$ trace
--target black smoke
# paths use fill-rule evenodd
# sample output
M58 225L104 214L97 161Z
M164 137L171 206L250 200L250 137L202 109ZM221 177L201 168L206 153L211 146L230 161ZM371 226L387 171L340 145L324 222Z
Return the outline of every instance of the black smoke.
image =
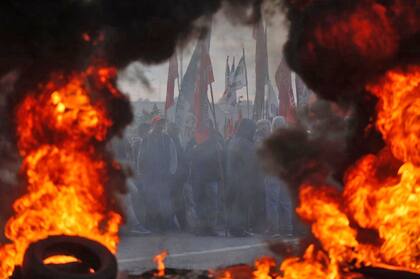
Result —
M255 23L260 17L261 0L107 0L59 0L51 1L5 0L0 2L0 78L13 74L14 81L0 84L0 123L1 142L0 147L0 171L5 170L13 176L18 166L14 117L15 108L28 92L35 92L37 85L47 81L53 73L67 74L81 71L94 61L100 61L121 69L134 61L141 61L147 64L159 63L169 58L177 46L182 46L189 40L198 36L210 28L212 16L223 7L234 21L246 24ZM112 134L119 134L132 118L128 100L119 99L108 104L114 124ZM8 182L0 180L1 193L10 193L14 187ZM15 197L9 194L10 200L1 204L10 209L10 203ZM115 174L116 184L121 184L123 177L119 174Z
M409 65L420 64L420 7L416 0L362 0L356 1L334 0L284 0L283 5L289 24L289 33L284 52L288 64L320 98L333 102L345 110L352 110L341 123L341 129L347 125L348 133L335 140L330 140L341 130L336 126L338 115L328 114L322 122L326 123L308 134L302 124L298 123L294 129L280 131L267 141L262 153L270 162L276 173L289 180L294 187L293 191L297 192L296 187L305 180L323 184L327 178L332 178L341 184L346 169L364 154L377 152L383 148L384 144L374 125L376 115L375 108L377 99L365 91L366 85L374 82L388 70L397 67L403 68Z

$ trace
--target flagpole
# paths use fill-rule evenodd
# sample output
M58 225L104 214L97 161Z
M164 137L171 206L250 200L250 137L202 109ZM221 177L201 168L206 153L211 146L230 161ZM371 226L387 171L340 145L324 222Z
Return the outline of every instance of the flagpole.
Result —
M180 70L179 68L180 73L179 76L180 82L182 85L183 79L183 50L181 47L180 52Z
M180 82L180 78L182 74L182 71L180 76L179 69L177 66L177 70L178 75L177 79L177 83L179 95L180 95L181 91ZM173 54L175 55L175 59L177 60L177 64L178 66L178 51L177 51Z
M248 78L246 62L245 55L245 50L243 46L243 54L245 66L245 74L246 86L247 102L247 115L249 119L250 117L250 108L249 95Z
M216 118L215 107L214 97L212 83L209 84L210 88L211 97L212 105L211 103L212 110L211 108L212 112L214 121L215 129L219 132Z

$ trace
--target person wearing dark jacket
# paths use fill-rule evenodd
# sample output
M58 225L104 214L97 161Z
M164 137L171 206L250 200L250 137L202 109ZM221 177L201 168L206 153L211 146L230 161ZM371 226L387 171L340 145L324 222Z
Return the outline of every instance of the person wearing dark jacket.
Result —
M220 138L216 130L210 127L209 135L207 139L203 142L195 145L192 151L191 160L191 174L190 178L192 186L195 207L198 219L196 233L200 235L216 236L217 234L216 230L218 210L219 205L218 200L218 193L220 189L221 173L223 169L221 165L223 143L220 142Z
M173 141L175 145L177 151L178 165L177 169L172 181L171 190L171 195L174 212L180 230L184 232L187 228L186 211L186 199L184 194L185 190L185 184L187 179L188 173L188 165L186 161L185 154L180 142L180 138L179 129L177 125L173 122L169 122L167 126L167 132Z
M248 233L249 225L248 219L250 214L249 210L252 199L253 188L257 186L259 181L258 168L258 164L254 139L256 129L256 125L254 121L247 119L242 119L235 135L228 144L227 151L226 177L227 183L227 202L229 225L229 235L237 237L242 237L252 235Z
M176 148L175 144L168 134L164 133L165 120L156 117L153 121L153 127L150 133L144 139L140 151L138 163L139 165L139 172L144 188L147 214L146 215L148 228L155 232L165 232L174 229L174 217L173 206L171 196L171 182L178 166Z

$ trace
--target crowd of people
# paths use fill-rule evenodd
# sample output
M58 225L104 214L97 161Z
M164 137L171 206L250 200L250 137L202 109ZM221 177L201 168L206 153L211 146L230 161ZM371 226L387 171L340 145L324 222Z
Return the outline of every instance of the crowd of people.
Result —
M249 119L240 119L232 136L225 138L211 125L207 136L197 141L194 137L188 142L182 145L178 125L156 116L151 122L139 124L135 135L117 140L113 143L113 150L119 160L129 165L133 171L133 175L128 179L129 194L120 198L125 210L126 222L124 233L133 234L167 233L172 232L189 232L203 236L221 236L244 237L256 234L265 234L271 236L291 236L294 231L294 216L289 192L286 183L277 177L270 175L264 171L257 155L258 148L271 133L287 124L283 118L279 116L271 120L260 120L256 123Z

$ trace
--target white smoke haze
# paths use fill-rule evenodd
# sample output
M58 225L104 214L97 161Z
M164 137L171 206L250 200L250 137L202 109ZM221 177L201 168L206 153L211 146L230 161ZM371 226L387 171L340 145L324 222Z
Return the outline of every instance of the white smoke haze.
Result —
M236 22L229 18L229 14L222 10L215 15L212 22L210 54L212 62L215 79L213 86L216 101L222 96L225 86L224 81L226 57L229 56L230 65L233 61L234 56L236 65L242 55L242 49L245 49L249 86L250 99L253 100L255 93L255 48L256 42L253 36L253 26L246 26ZM140 62L133 62L125 69L120 73L119 86L122 91L130 96L131 101L135 101L139 99L147 99L151 101L164 101L166 94L166 85L168 70L168 62L156 65L147 65ZM267 26L269 65L269 71L270 79L274 85L275 72L282 58L283 46L287 38L287 28L283 14L276 14L276 16L269 16L265 19ZM178 49L178 58L182 57L182 66L184 73L187 67L196 43L196 39L187 43L185 47ZM243 89L238 92L238 96L246 96L246 91ZM178 88L176 84L175 91L178 96Z

